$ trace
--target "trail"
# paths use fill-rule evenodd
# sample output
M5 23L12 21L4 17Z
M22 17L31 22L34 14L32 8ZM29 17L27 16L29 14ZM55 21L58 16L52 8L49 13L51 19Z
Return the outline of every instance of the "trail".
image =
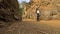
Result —
M4 33L0 33L3 34L60 34L60 21L59 20L55 20L45 21L42 20L38 22L36 21L26 21L18 22L10 26L6 29Z

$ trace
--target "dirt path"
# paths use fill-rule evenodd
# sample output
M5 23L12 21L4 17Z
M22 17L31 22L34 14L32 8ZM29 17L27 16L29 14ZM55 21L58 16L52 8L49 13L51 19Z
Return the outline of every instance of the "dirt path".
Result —
M50 21L42 21L38 22L34 21L24 21L20 23L20 21L18 24L18 22L14 24L9 27L8 27L6 31L3 31L5 32L0 34L60 34L60 28L59 24L60 26L60 21L56 20L51 21L53 20Z

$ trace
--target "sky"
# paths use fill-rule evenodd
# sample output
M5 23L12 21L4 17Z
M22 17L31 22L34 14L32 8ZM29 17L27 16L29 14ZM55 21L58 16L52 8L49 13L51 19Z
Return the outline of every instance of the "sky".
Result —
M22 3L24 1L27 3L31 0L18 0L19 3Z

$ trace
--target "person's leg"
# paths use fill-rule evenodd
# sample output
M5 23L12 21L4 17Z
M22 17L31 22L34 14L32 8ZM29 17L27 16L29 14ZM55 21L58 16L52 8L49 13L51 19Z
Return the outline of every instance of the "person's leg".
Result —
M38 22L39 20L39 15L38 17Z
M37 14L37 21L39 21L39 14Z

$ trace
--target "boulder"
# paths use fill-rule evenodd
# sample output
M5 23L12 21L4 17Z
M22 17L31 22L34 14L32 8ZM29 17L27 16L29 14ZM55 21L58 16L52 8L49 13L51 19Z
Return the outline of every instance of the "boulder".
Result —
M0 20L7 21L13 21L20 18L19 10L19 6L17 0L3 0L3 3L2 1L2 0L1 0L0 5ZM14 3L13 4L13 2L14 2Z
M19 5L17 0L0 0L0 21L5 22L7 25L7 22L11 22L20 21L22 20L22 18L19 11Z

